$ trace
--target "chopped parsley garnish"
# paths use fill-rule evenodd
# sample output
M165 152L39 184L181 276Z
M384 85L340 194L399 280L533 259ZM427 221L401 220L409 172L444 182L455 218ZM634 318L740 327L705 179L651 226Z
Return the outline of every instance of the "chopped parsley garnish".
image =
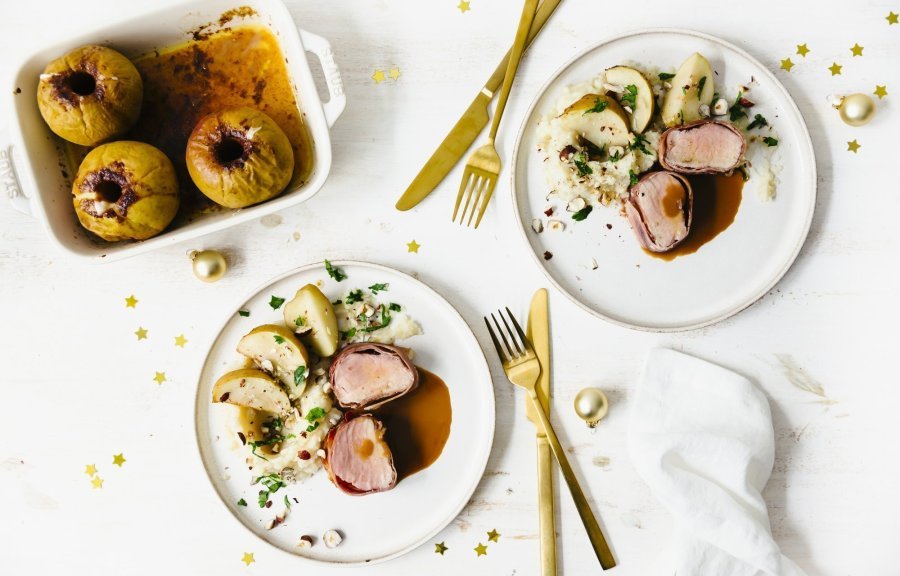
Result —
M572 215L572 219L579 222L585 220L590 213L593 209L593 205L588 205L583 208Z
M646 146L647 140L643 135L639 134L635 134L632 143L628 146L632 150L639 150L643 153L649 155L652 153L648 150Z
M237 505L246 507L247 505L247 503L245 499L242 498L237 501Z
M286 299L272 295L269 304L273 310L276 310L282 306Z
M291 507L291 503L287 495L285 495L284 498L284 503L287 510L288 508L288 511Z
M639 180L637 175L633 170L629 170L629 187L631 187L637 184Z
M285 342L285 338L279 335L274 335L273 337L276 343L278 344L282 344Z
M609 161L614 162L614 163L620 160L623 156L621 152L617 150L614 154L609 157Z
M304 321L302 316L298 316L294 321L295 325L298 326L302 326L304 325Z
M306 431L311 432L315 430L320 424L319 420L326 415L325 410L320 407L314 407L308 411L305 417L307 421L311 423L311 425L307 427Z
M299 387L306 382L306 366L298 366L295 370L293 376L295 385Z
M661 81L665 81L670 80L676 75L673 73L660 73L659 72L658 77Z
M345 304L350 305L362 301L363 297L362 289L358 289L350 292L345 299Z
M697 90L698 95L702 92L704 87L707 80L707 76L704 76L699 80Z
M768 125L766 118L760 114L755 114L753 121L748 124L747 129L748 130L759 127L764 127Z
M583 114L594 113L599 113L604 111L608 107L608 102L598 97L595 100L594 106L591 108L586 110Z
M600 160L604 152L604 148L595 144L591 141L585 138L581 137L579 140L584 150L587 154L587 160Z
M332 302L332 305L335 306L343 304L343 300L339 299Z
M334 267L329 260L325 259L324 262L326 270L330 277L336 281L340 282L347 278L347 275L339 268Z
M388 312L388 308L382 305L381 308L381 324L373 325L363 328L363 332L371 332L385 327L390 324L391 320L391 316Z
M341 336L344 340L348 340L352 338L356 335L357 329L354 327L352 327L346 331L341 332Z
M390 303L389 306L389 310L392 311L398 312L402 309L400 305L395 303Z
M249 317L250 315L250 311L248 310L239 310L238 313L241 317Z
M573 161L580 175L583 176L588 175L593 173L593 171L587 164L586 153L582 152L575 156L574 155Z
M621 101L629 106L633 111L636 106L636 100L638 89L635 85L629 85L625 87L625 91L622 96Z
M369 286L369 290L374 294L378 294L380 291L384 291L388 290L389 284L385 283L377 283Z
M778 145L778 140L772 137L768 136L767 136L763 138L764 143L769 147L773 147Z
M745 117L746 117L746 113L744 108L741 103L743 93L738 91L738 94L733 105L729 108L729 112L730 120L733 122Z
M251 447L251 451L253 455L261 459L268 461L268 459L257 453L257 449L261 447L269 446L283 442L288 439L295 438L293 434L286 436L281 435L281 434L277 432L267 438L259 441L252 441L247 443Z

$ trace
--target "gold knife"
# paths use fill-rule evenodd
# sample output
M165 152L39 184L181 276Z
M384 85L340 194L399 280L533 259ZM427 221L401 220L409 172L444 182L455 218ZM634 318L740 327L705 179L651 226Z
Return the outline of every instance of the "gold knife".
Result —
M461 117L397 202L396 209L402 211L411 209L429 195L460 160L488 122L488 109L494 94L501 85L504 79L510 54L508 51L487 82ZM543 0L536 13L526 43L526 47L532 42L558 5L561 0Z
M554 505L552 483L552 456L546 435L539 431L537 437L539 516L541 557L541 576L556 576L557 570ZM526 335L532 344L541 366L541 375L536 387L538 398L548 416L550 415L550 353L548 299L547 289L540 288L533 296L530 307L526 331ZM538 424L538 420L531 402L526 397L526 415L533 423Z

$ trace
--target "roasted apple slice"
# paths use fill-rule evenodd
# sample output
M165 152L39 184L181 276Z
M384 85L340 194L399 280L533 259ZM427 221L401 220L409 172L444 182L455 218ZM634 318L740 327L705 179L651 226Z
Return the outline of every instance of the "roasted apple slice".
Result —
M620 102L630 105L631 109L630 118L630 124L632 132L641 133L646 129L650 122L655 109L655 100L653 92L649 83L642 73L633 68L625 66L616 66L606 70L605 77L607 83L623 88L620 97Z
M384 439L386 430L380 421L370 414L358 415L350 414L328 432L325 442L326 457L324 463L332 482L341 490L352 495L362 495L389 490L395 486L398 478L391 451Z
M558 118L564 128L573 132L575 137L573 141L583 138L599 147L620 146L626 146L630 145L629 128L629 120L625 112L615 99L606 95L594 94L586 94L567 108Z
M714 74L708 60L699 53L694 53L684 61L670 82L672 86L665 95L661 110L662 121L669 127L691 122L701 118L700 105L710 106L715 90Z
M242 338L237 347L237 351L250 359L261 369L277 378L293 398L299 397L305 389L308 373L308 356L305 348L292 331L282 326L268 324L257 327Z
M404 395L414 389L418 383L418 371L403 349L390 345L369 342L347 345L334 359L329 370L329 375L335 397L339 405L348 409L371 409Z
M294 329L303 343L307 345L320 357L330 357L337 351L339 336L337 321L332 304L319 288L312 284L307 284L298 290L292 300L284 305L284 317L286 325Z
M227 373L218 379L213 388L211 401L228 403L278 415L287 414L291 409L291 403L287 395L278 383L270 376L264 372L254 369L240 369Z

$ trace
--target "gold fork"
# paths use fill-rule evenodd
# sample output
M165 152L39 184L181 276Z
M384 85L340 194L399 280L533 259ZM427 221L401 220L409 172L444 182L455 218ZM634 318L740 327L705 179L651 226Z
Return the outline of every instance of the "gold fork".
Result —
M614 567L616 563L598 523L579 484L574 472L543 408L538 398L535 386L540 375L541 367L531 344L510 310L506 307L506 312L514 327L512 330L502 311L497 311L505 329L505 333L492 312L491 317L496 327L496 334L487 317L484 319L506 375L510 382L526 390L543 432L546 434L553 454L557 460L598 560L604 570ZM497 337L498 332L502 342L502 346Z
M467 162L452 215L452 221L456 221L461 202L465 197L465 204L460 214L459 225L465 220L467 226L471 226L473 216L478 213L474 226L478 227L494 190L501 168L501 161L494 144L502 115L510 93L514 77L516 73L537 8L537 0L526 0L508 63L501 91L492 121L487 143L474 151ZM469 212L470 203L472 207Z

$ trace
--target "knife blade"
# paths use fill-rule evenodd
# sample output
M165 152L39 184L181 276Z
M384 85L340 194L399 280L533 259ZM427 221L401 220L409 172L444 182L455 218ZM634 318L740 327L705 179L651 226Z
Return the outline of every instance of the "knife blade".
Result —
M508 51L486 83L469 106L396 203L396 209L402 211L410 210L431 193L459 161L477 137L488 123L488 109L494 94L501 85L504 79L510 54ZM543 0L536 13L525 46L529 46L562 0Z
M552 456L546 435L538 430L536 436L538 469L539 521L540 528L541 576L555 576L557 572L555 529L555 520L552 485ZM550 415L550 350L548 300L547 289L540 288L534 295L531 302L526 329L526 337L531 341L541 366L541 375L536 387L538 398L546 413ZM526 399L526 415L534 424L539 424L532 404Z

